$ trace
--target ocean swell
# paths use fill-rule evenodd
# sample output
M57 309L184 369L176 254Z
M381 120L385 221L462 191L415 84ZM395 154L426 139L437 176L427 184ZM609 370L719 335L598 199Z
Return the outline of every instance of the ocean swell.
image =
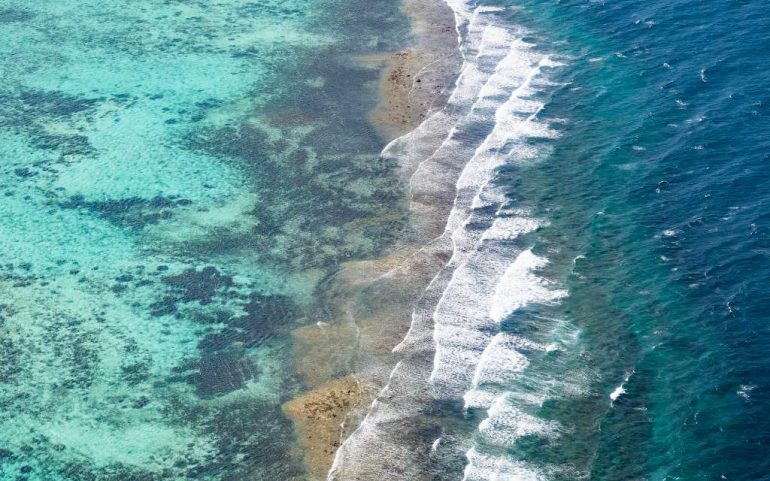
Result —
M544 334L535 340L505 332L500 327L514 314L534 306L556 303L568 293L542 273L549 260L534 252L528 236L547 221L533 217L526 207L513 204L495 180L501 171L529 165L546 157L556 132L540 114L554 85L547 77L562 64L525 39L527 31L511 23L509 9L451 0L464 63L448 104L409 133L391 142L381 155L397 160L410 185L411 211L424 247L407 261L418 265L421 258L442 255L449 259L430 282L414 308L408 335L393 349L399 359L364 420L338 450L328 479L427 479L460 449L465 450L465 479L540 479L543 470L499 453L522 435L555 437L564 427L530 413L555 391L569 392L567 388L544 388L538 393L516 391L514 384L530 364L528 353L566 349L577 335L565 320L541 319ZM451 418L462 418L462 412L453 411L452 405L462 406L460 410L487 409L487 418L460 436Z

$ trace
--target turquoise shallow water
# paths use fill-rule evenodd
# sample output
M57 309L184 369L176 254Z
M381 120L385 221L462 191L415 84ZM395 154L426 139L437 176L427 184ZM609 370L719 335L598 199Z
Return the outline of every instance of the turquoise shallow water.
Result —
M365 117L376 101L378 71L355 64L351 55L399 48L409 28L396 6L384 2L357 23L338 12L349 10L344 1L222 2L7 2L0 4L2 80L0 90L0 244L3 248L0 287L0 478L37 480L76 479L288 479L303 472L293 447L292 428L279 406L302 389L291 368L288 331L303 324L301 313L313 305L316 284L346 258L370 256L389 243L403 223L402 192L387 163L376 161L382 144Z

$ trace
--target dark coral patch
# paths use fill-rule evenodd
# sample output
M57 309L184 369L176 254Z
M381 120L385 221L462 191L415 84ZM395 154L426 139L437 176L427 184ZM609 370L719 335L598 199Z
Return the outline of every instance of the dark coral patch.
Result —
M200 131L187 139L189 148L227 159L237 164L250 179L255 191L270 193L271 202L262 204L250 211L254 227L247 233L218 232L215 239L202 241L192 246L196 251L251 249L261 253L263 260L304 269L320 267L329 268L344 259L369 257L390 243L394 237L401 235L406 225L402 185L391 173L397 167L392 160L355 154L319 156L317 149L289 144L290 132L278 139L272 138L254 125ZM286 219L304 219L299 229L294 223L287 224ZM293 117L294 113L290 110L274 114Z
M35 16L32 12L25 10L10 8L0 9L0 23L9 23L22 22L30 20Z
M81 135L39 135L32 138L31 143L36 148L47 150L55 150L60 152L64 155L89 155L95 153L95 150L89 141L88 137Z
M164 281L176 294L167 296L152 306L154 314L173 314L190 316L203 326L223 326L208 332L198 344L200 356L177 367L169 382L185 382L193 385L198 396L202 398L216 397L245 387L247 382L258 375L259 371L249 356L253 348L264 345L277 337L287 333L291 326L290 322L296 315L296 309L290 298L253 293L246 296L238 294L229 295L230 301L240 304L240 312L234 312L231 307L204 308L217 296L225 295L228 288L234 285L233 280L212 266L198 270L190 269L178 275L165 277ZM183 302L192 303L183 307L178 305Z
M163 281L173 289L181 294L180 299L183 302L198 301L202 306L210 303L219 289L226 289L233 286L233 282L232 277L222 274L218 269L212 266L208 266L199 270L193 269L189 269L177 275L164 277Z
M174 214L173 209L180 206L189 206L192 202L187 199L180 199L158 196L148 199L137 197L118 199L110 199L102 201L86 201L82 195L75 195L64 201L59 203L60 207L66 209L84 209L117 225L135 228L143 228L149 225L155 225L163 220L172 218Z
M290 328L290 322L296 315L296 310L288 298L281 296L267 296L255 293L250 296L249 300L243 307L245 315L235 317L228 323L239 331L238 340L248 347L255 346L267 340L278 333L285 332Z
M246 382L256 376L258 372L257 367L247 358L237 352L227 351L220 351L211 353L205 353L198 363L198 372L190 377L190 381L195 385L197 394L202 397L210 397L230 392L245 387Z
M68 118L76 114L85 112L94 108L99 99L86 99L69 95L58 91L26 90L18 94L0 93L0 126L37 130L35 127L39 121L60 120Z

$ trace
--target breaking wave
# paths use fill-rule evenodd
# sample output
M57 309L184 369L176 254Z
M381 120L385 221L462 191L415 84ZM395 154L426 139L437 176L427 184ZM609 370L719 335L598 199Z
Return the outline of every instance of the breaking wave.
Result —
M328 480L420 479L446 455L445 450L466 449L464 479L541 479L552 467L533 466L504 452L521 436L557 437L566 427L538 417L535 409L551 395L579 390L579 386L558 386L554 379L529 379L530 384L542 383L541 389L517 389L516 383L530 367L530 353L567 349L578 336L566 320L540 319L544 334L535 339L507 332L503 324L534 306L555 304L569 293L543 273L550 261L542 254L535 254L529 235L548 222L531 214L527 207L513 204L497 181L502 171L525 167L546 157L557 131L540 115L555 84L548 77L561 63L526 40L527 31L510 23L510 10L452 0L464 64L446 108L433 115L415 130L386 146L383 156L396 158L410 179L412 212L427 225L441 215L448 220L442 231L430 240L422 252L445 252L450 260L435 276L414 308L410 331L394 351L401 357L363 421L338 450ZM462 412L481 409L487 415L459 441L443 442L449 418L463 419ZM461 406L459 413L451 411L454 404Z

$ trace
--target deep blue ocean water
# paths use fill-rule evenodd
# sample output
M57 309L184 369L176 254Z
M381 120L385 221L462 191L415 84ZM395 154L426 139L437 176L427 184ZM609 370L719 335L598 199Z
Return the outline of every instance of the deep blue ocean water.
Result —
M393 0L370 1L367 10L348 0L274 2L26 2L0 1L0 204L0 480L304 479L292 427L279 405L304 390L292 369L290 328L301 327L327 276L345 260L375 256L398 240L406 221L405 187L378 153L385 145L365 118L376 102L378 71L352 62L351 56L403 48L409 24ZM432 307L436 349L431 396L418 411L427 424L419 439L397 439L426 460L415 470L397 468L401 458L387 459L393 469L357 479L504 480L770 480L770 264L770 3L758 1L506 1L452 4L468 14L459 31L489 88L452 104L452 112L472 112L456 122L456 142L474 155L453 160L475 166L462 185L479 188L467 200L468 215L456 234L458 248L443 301ZM345 456L386 458L389 452L353 447Z
M769 105L770 7L766 2L698 1L585 1L517 2L509 20L530 29L530 41L546 51L557 52L565 65L552 76L558 82L540 115L565 121L556 124L559 134L547 156L535 166L516 170L507 183L509 201L534 207L534 214L550 221L529 239L535 253L548 254L551 273L570 294L546 312L569 320L580 332L576 358L569 362L585 375L583 394L545 402L536 410L539 417L568 427L557 436L524 435L506 449L507 456L539 466L561 466L543 478L615 480L770 479L770 431L767 420L770 409L770 333L767 301L770 174ZM510 316L510 332L527 332L525 312ZM560 361L544 359L542 370L556 369ZM529 376L539 376L533 361ZM537 321L529 331L543 328Z
M767 59L770 54L770 8L766 2L567 2L551 3L527 2L520 15L540 32L544 42L573 57L564 73L566 83L546 107L547 114L568 119L549 159L538 166L531 182L523 177L518 183L553 222L543 234L545 245L564 249L575 261L567 280L572 295L560 307L583 328L587 361L598 375L593 391L605 394L626 378L622 393L608 410L595 407L584 428L594 434L579 439L579 429L569 443L583 454L592 479L770 479L768 424L770 368L767 296L770 176L768 172L770 120Z

